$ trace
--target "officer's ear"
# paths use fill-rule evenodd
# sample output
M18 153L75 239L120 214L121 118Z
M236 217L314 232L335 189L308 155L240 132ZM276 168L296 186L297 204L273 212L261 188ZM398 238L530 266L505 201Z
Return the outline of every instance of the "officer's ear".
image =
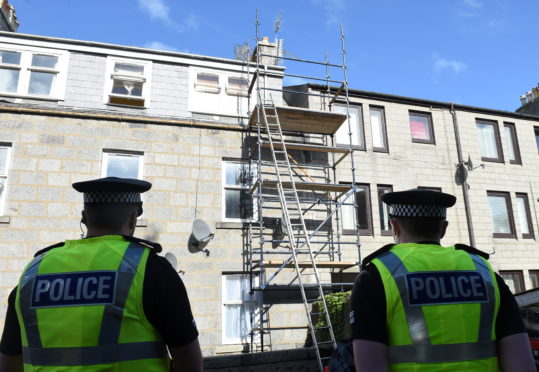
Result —
M87 221L86 214L84 210L82 210L81 215L82 215L81 222L82 224L87 225Z
M393 232L393 235L397 235L396 236L400 235L400 226L397 221L396 219L392 218L391 217L389 221Z
M445 236L448 225L448 221L446 220L444 220L441 227L440 238L441 239Z

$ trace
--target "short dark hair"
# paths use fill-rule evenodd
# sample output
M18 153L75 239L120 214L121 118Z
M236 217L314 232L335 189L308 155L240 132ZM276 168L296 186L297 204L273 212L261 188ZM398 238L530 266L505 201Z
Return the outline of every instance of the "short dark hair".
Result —
M141 209L141 204L110 203L112 204L85 204L84 209L86 213L86 225L102 229L119 230L123 228L133 213L137 213L138 216Z
M444 224L445 220L441 219L425 218L399 218L395 218L397 222L398 222L402 229L413 235L429 239L438 240L442 231Z

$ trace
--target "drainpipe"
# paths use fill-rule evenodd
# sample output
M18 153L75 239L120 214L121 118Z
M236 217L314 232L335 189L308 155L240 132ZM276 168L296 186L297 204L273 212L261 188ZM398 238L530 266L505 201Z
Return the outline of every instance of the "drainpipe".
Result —
M452 116L454 130L456 142L458 161L457 167L458 167L459 176L461 177L463 194L467 223L469 238L470 245L475 248L475 240L472 219L471 210L469 200L469 195L468 191L469 187L467 181L467 171L465 168L465 163L462 157L462 151L459 132L458 123L453 102L451 105L450 112Z

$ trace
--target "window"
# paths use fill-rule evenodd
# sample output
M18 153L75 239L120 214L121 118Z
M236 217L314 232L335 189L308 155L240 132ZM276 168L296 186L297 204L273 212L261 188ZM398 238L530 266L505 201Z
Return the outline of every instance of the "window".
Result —
M442 188L440 187L423 186L419 186L416 188L423 190L428 190L433 191L442 192Z
M530 281L532 284L532 289L537 288L539 287L539 270L529 270L529 275Z
M516 238L515 231L514 222L509 193L503 192L487 191L488 200L491 213L491 217L493 230L493 237L498 238Z
M222 335L223 343L231 344L238 343L246 343L250 339L251 325L250 316L251 306L254 301L254 296L249 294L250 290L249 276L245 274L236 274L234 275L223 275L222 280L222 301L223 305L222 320Z
M107 75L109 79L106 85L106 99L105 103L117 105L136 107L148 107L149 99L151 68L151 62L147 61L119 60L120 59L110 58L107 62Z
M534 127L536 143L536 147L537 147L539 153L539 127Z
M202 72L198 72L196 77L195 88L200 91L208 92L213 93L219 93L220 89L219 76L215 74L208 73Z
M511 123L504 123L504 133L506 142L506 146L508 151L508 157L511 164L522 164L521 160L519 147L515 124Z
M432 121L430 113L417 112L409 111L409 119L412 142L420 143L433 144L435 143L434 133Z
M138 179L142 179L143 157L143 153L130 152L118 150L104 150L103 154L102 177L117 177Z
M365 148L364 132L361 106L353 105L349 105L349 118L351 126L352 140L352 147L357 149L364 150ZM338 146L348 147L350 143L349 134L348 119L340 127L335 134L335 141ZM345 114L347 113L347 109L345 105L334 105L332 111Z
M519 293L525 290L523 275L522 271L501 271L500 269L499 273L506 283L513 294Z
M357 189L356 196L358 207L357 216L359 220L359 233L362 235L373 235L371 205L370 193L370 189L369 185L363 184L355 186ZM349 234L356 233L356 216L354 204L354 198L348 193L345 197L349 196L346 200L341 209L342 213L342 230L344 234Z
M530 211L528 198L526 193L516 193L516 201L518 214L522 236L522 238L527 239L534 238L533 226Z
M247 78L246 78L230 76L229 75L227 84L226 89L227 94L232 95L242 95L246 96L248 91L249 85Z
M393 191L392 186L388 185L378 185L377 189L378 193L378 200L380 220L381 231L381 235L392 235L391 228L389 221L389 206L385 203L381 199L384 194Z
M63 51L58 51L52 52L48 50L45 51L33 48L29 50L0 50L0 94L32 96L32 98L42 98L63 99L66 77L66 70L68 53Z
M374 151L384 152L388 152L388 145L386 129L385 116L383 107L379 107L369 106L372 135L373 147Z
M7 185L7 181L11 149L11 145L6 143L0 143L0 215L4 215L4 209Z
M253 208L252 197L249 191L249 187L251 176L249 164L236 161L225 161L223 164L223 181L224 187L223 198L223 207L224 220L241 221L247 221L253 218Z
M498 162L503 162L503 154L502 154L500 138L498 128L498 123L494 121L476 120L476 125L478 133L481 155L483 161Z

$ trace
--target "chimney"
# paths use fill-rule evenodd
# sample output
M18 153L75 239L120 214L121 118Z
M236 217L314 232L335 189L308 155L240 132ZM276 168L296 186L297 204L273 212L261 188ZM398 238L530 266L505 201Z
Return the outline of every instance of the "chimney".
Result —
M19 24L15 12L15 8L9 4L8 0L0 0L0 31L5 31L16 32L18 28Z
M251 62L256 62L256 53L262 54L259 57L259 63L263 65L275 65L278 63L280 54L279 52L278 43L274 42L270 42L268 37L264 36L258 43L258 44L250 59Z
M527 95L522 95L520 98L521 104L522 106L526 104L527 103L526 96Z

